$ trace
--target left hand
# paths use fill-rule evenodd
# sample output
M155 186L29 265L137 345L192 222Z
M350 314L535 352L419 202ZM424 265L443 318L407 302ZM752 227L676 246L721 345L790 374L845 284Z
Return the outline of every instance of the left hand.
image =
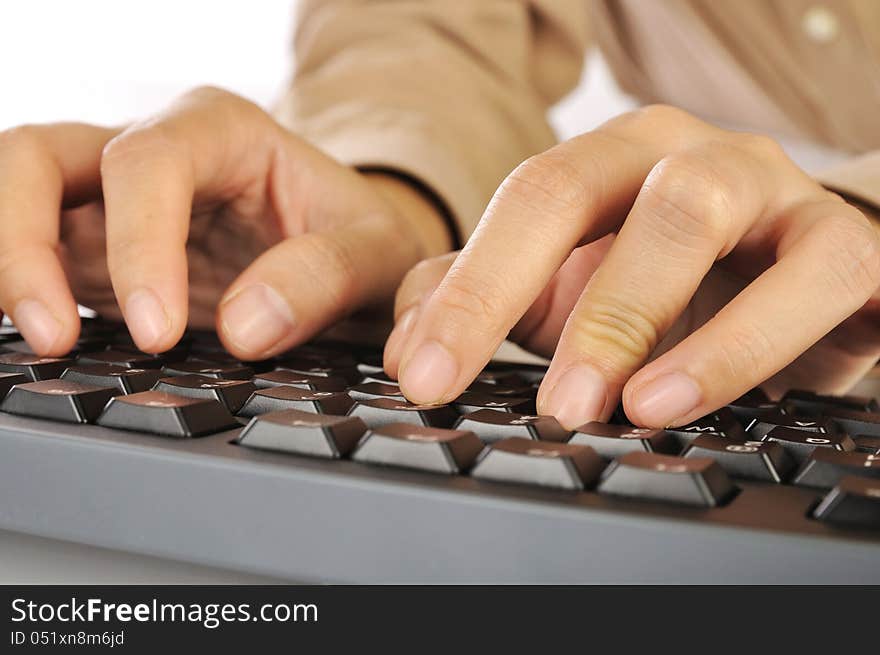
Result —
M880 355L880 241L874 224L862 211L817 184L767 138L721 130L670 107L652 107L623 116L527 161L504 181L463 252L423 262L410 272L397 294L397 324L386 346L386 371L400 378L402 390L413 402L449 402L464 390L506 337L553 360L536 398L539 412L554 415L569 429L591 420L606 420L622 398L627 417L638 425L656 427L685 424L731 401L759 384L774 396L793 386L829 393L843 393L873 366Z

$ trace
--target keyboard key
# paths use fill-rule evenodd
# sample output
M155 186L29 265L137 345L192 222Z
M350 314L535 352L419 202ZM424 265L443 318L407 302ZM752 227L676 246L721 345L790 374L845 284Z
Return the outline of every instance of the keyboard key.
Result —
M355 460L369 463L402 467L447 474L456 474L470 468L483 448L483 443L470 431L433 428L404 423L384 425L371 430L359 445L353 456Z
M200 360L189 360L181 362L170 363L162 367L162 371L165 376L192 375L192 374L215 378L246 380L250 379L254 374L253 368L237 363L212 362Z
M290 386L306 390L339 392L347 390L348 384L343 378L324 377L298 373L287 370L273 370L255 375L251 380L257 388L269 388L279 386Z
M399 382L395 379L391 378L384 372L381 371L376 373L367 373L363 374L363 378L360 383L367 383L374 382L396 386L399 386Z
M855 443L847 434L833 434L781 427L775 427L761 439L767 442L775 441L780 444L793 459L797 465L802 465L817 448L830 449L839 451L850 452L855 450Z
M758 417L747 426L746 430L751 438L755 440L761 440L764 436L777 427L824 434L837 434L841 431L834 422L824 417L807 417L785 414L777 410L763 414Z
M826 411L826 417L843 431L849 434L853 434L880 437L880 413L863 412L843 409L831 409Z
M91 385L59 379L51 379L20 384L13 387L0 405L0 411L15 414L73 423L87 423L95 420L111 398L119 393L118 389Z
M835 486L844 476L851 475L880 479L880 455L855 452L846 452L824 448L816 448L794 478L793 483L797 485L829 489Z
M536 394L536 390L534 386L530 384L511 386L500 384L495 384L479 381L475 381L467 388L467 392L487 396L517 397L534 399Z
M452 404L460 414L466 414L485 409L501 412L528 414L534 413L534 402L531 398L511 397L505 397L486 395L469 392L464 392Z
M409 423L428 427L451 428L459 416L450 405L417 405L404 400L388 398L376 398L378 399L358 401L350 412L350 415L362 418L368 426L374 429L392 423Z
M293 409L274 412L254 416L238 437L237 443L245 447L329 458L340 458L352 451L367 429L363 421L354 417L322 415Z
M513 437L496 442L484 451L471 474L473 478L571 490L581 490L594 484L606 464L590 446L570 444L541 442L523 438Z
M73 359L42 357L20 353L0 353L0 372L24 374L30 381L36 381L48 379L57 379L67 367L73 365Z
M20 373L0 373L0 399L4 398L12 387L15 385L28 382L31 379Z
M531 385L539 384L543 379L547 370L547 366L539 364L533 364L514 362L502 362L492 361L487 366L484 373L492 372L496 374L503 373L514 374L526 382Z
M164 360L160 357L128 351L111 349L102 351L83 353L77 359L77 365L100 364L107 364L127 368L145 369L154 368L160 368Z
M780 411L780 405L766 399L765 394L762 401L761 396L749 393L728 404L727 407L741 425L745 427L750 425L756 419L762 415Z
M517 372L509 370L485 369L475 377L475 381L490 385L496 385L504 387L529 386L529 384L527 380L520 376Z
M380 398L390 398L403 399L404 397L399 386L377 382L366 382L350 387L347 392L356 401Z
M321 377L331 377L344 379L351 385L361 382L364 377L353 363L349 365L334 365L300 357L285 357L276 362L276 370L286 370Z
M607 468L598 487L599 493L702 507L713 507L725 503L732 495L735 489L727 474L714 459L700 457L686 458L643 452L631 452L620 457Z
M858 435L853 438L857 451L872 454L880 454L880 437L863 435Z
M563 428L554 417L503 412L492 409L483 409L465 415L458 419L455 425L456 429L473 431L483 443L493 443L507 438L516 437L542 441L567 442L571 433Z
M792 408L792 413L807 416L813 416L825 414L827 409L842 409L865 412L880 412L880 406L874 398L855 396L838 396L822 395L811 391L797 390L789 390L780 401L781 405Z
M219 401L191 398L160 391L147 391L126 395L116 396L110 400L97 420L98 424L106 427L150 433L180 438L186 438L207 435L235 427L239 425L225 407Z
M256 415L284 410L295 409L303 412L343 416L347 414L354 404L352 398L343 392L330 392L305 390L290 386L279 386L265 389L260 389L251 394L237 414L243 417L251 417Z
M695 439L682 455L684 458L705 457L713 459L731 476L740 478L780 483L794 467L794 461L779 443L757 441L733 442L729 439L711 435L701 435Z
M182 376L172 376L159 380L153 388L156 390L193 398L199 398L215 400L221 402L233 415L240 409L256 389L255 385L251 381L210 378L198 375L186 375Z
M161 377L159 370L151 369L124 368L108 364L87 364L89 365L74 366L67 369L60 375L61 379L102 387L114 387L124 394L135 393L151 389Z
M870 479L852 476L848 476L841 479L839 483L827 494L817 506L813 513L813 517L821 521L836 524L842 524L858 527L876 529L880 528L880 482Z
M615 425L598 422L591 422L577 428L568 443L576 444L589 445L601 456L607 459L612 459L633 451L670 453L679 453L678 445L665 430L640 428L623 425Z
M705 434L724 438L736 441L746 441L747 437L742 425L737 421L733 413L728 408L722 408L714 412L683 426L666 428L667 432L677 441L682 449L688 445L699 436Z

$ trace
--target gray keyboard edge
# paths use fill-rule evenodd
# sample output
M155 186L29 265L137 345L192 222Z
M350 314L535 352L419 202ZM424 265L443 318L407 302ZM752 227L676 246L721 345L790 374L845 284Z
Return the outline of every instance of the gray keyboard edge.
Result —
M708 583L757 584L880 583L880 540L875 536L835 532L811 520L795 527L815 534L706 521L688 520L688 512L701 512L701 518L714 517L713 510L642 507L583 493L561 503L559 493L374 467L347 461L330 462L252 451L229 444L237 431L181 441L79 425L75 435L66 424L2 415L0 427L0 528L8 530L292 580L319 582L376 583ZM793 488L790 502L803 504L807 495ZM606 506L584 506L585 497Z

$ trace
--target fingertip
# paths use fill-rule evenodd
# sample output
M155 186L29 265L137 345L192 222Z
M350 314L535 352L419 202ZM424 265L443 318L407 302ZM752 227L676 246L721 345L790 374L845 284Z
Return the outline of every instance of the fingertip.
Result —
M256 283L231 291L220 303L217 317L218 333L225 346L234 356L248 360L261 359L275 354L289 344L297 326L295 314L290 305L278 291L265 283Z
M605 419L610 412L609 407L610 390L604 375L595 367L586 363L572 365L566 369L553 385L550 389L541 389L537 401L539 414L553 415L565 429L574 429L587 422Z
M419 312L419 306L415 305L402 313L396 322L386 342L383 354L383 366L386 373L392 378L397 379L399 372L400 361L408 338L411 334Z
M643 427L662 428L686 423L699 408L703 401L703 392L699 384L690 376L680 370L660 374L641 384L637 381L624 393L624 406L627 416L636 424Z
M460 370L460 366L455 357L446 346L438 341L430 340L419 345L414 352L402 365L399 378L401 390L407 399L416 404L440 404L453 398Z
M75 343L79 330L79 320L77 315L66 320L55 315L43 301L31 298L19 300L12 312L11 318L18 331L25 339L33 351L40 356L59 356L67 354Z
M146 287L142 287L130 293L125 301L123 312L127 326L134 342L141 351L149 353L158 353L173 347L181 336L187 320L173 320L166 304L154 290Z

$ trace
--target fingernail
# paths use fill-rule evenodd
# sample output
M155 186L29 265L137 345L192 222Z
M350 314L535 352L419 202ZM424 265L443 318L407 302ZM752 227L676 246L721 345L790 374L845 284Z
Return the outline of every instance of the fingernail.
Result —
M154 349L170 329L171 323L164 306L155 292L147 288L143 288L135 291L129 295L125 302L124 315L130 334L140 349L145 350Z
M403 313L397 321L386 342L383 358L383 362L395 362L399 363L402 349L411 331L417 317L419 309L419 305L414 305Z
M294 315L289 305L277 291L265 284L254 284L236 293L228 300L223 303L221 310L221 324L223 330L233 343L243 350L257 355L268 350L284 338L295 326Z
M587 422L599 419L607 402L608 387L604 377L597 369L590 365L577 365L565 372L551 391L547 394L544 406L545 413L552 415L567 429L574 429Z
M642 386L635 392L631 410L635 418L643 425L665 427L674 424L676 420L688 415L700 404L702 397L701 389L692 378L681 372L672 372L660 376Z
M413 402L423 404L437 403L443 399L456 382L459 371L459 367L455 359L446 347L436 341L429 341L419 346L400 375L401 388L408 399Z
M32 299L24 299L17 303L11 317L16 328L22 333L29 344L34 351L40 353L50 352L52 347L62 333L63 325L59 322L42 302Z

